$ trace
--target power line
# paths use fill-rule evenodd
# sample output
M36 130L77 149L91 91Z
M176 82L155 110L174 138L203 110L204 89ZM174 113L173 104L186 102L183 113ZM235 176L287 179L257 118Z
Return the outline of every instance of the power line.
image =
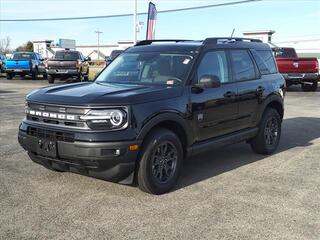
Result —
M58 21L75 20L94 19L109 18L126 17L133 16L133 14L129 14L106 15L96 16L76 17L72 17L52 18L42 18L36 19L32 18L28 19L0 19L0 22L25 22L46 21ZM235 5L253 2L261 1L263 0L243 0L241 1L237 1L225 3L218 4L214 4L185 8L173 9L158 11L158 13L167 13L185 11L201 9L225 6ZM140 12L142 13L137 13L137 15L145 15L148 13L146 12Z

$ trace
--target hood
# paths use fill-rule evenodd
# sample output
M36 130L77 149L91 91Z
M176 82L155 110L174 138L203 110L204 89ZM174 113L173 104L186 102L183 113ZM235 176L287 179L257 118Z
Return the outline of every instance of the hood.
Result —
M27 100L29 101L54 104L82 106L101 105L127 105L161 100L178 97L182 94L183 88L181 87L156 86L144 85L122 84L117 84L89 82L68 84L58 86L46 87L35 90L27 96Z

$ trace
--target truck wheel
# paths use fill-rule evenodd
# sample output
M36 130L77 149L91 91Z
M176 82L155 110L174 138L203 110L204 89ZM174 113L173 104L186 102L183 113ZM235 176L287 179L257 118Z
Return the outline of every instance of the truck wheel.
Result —
M167 192L175 185L179 175L183 159L183 151L181 143L178 137L173 132L163 128L159 128L151 132L146 139L142 147L142 151L137 174L137 178L139 187L142 191L153 194L162 194Z
M307 84L303 84L302 82L301 86L302 90L306 92L314 91L314 92L316 91L318 86L318 82L316 81L315 81L311 83L313 84L311 85Z
M48 82L49 84L53 84L55 80L54 76L50 75L47 76Z
M261 154L271 154L277 149L279 142L281 134L281 119L279 114L275 109L271 108L267 108L264 113L260 123L259 126L258 134L251 140L250 141L251 147L254 152Z
M10 80L14 77L14 74L10 73L7 73L6 76L7 79Z
M33 71L32 72L31 76L33 80L36 80L38 75L38 70L36 69Z

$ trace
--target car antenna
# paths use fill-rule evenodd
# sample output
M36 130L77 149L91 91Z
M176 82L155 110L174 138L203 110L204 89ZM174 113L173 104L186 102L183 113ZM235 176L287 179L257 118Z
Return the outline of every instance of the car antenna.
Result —
M231 38L232 38L235 31L235 28L233 28L233 30L231 34Z

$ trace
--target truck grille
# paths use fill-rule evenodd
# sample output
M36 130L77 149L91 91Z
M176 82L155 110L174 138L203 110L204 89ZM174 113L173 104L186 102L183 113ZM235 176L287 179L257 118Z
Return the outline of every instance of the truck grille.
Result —
M35 123L39 124L63 127L72 128L85 129L89 129L85 121L80 119L80 116L84 116L89 110L89 109L77 107L68 107L52 105L41 104L35 103L27 103L25 108L26 116L27 121L35 122Z

